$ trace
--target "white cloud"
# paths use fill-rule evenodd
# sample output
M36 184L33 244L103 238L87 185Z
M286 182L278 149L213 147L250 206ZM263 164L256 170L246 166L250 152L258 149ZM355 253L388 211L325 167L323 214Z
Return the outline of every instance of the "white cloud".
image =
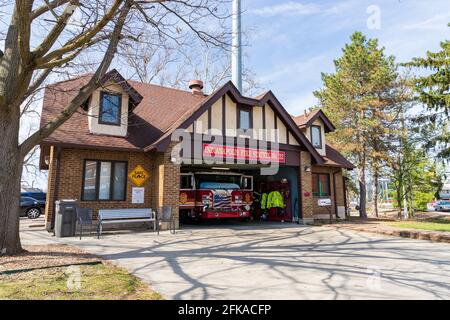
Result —
M304 111L304 110L308 110L309 108L314 106L318 103L318 99L314 96L313 92L309 91L306 91L287 99L284 104L284 106L288 111L291 114L297 116L297 115L301 115Z
M308 15L317 13L321 11L320 7L315 4L303 4L299 2L290 1L284 3L268 6L263 7L258 9L254 9L252 12L257 15L265 17L270 17L278 15L284 15L295 16Z
M298 81L306 83L310 81L312 77L320 76L320 72L317 71L324 65L324 61L328 61L329 57L324 54L319 54L306 60L294 61L289 61L283 64L280 63L271 70L269 70L262 76L258 80L263 83L269 84L275 81L290 81L295 78Z
M448 28L448 26L447 25L450 19L450 13L446 13L442 14L438 14L428 19L411 24L405 25L404 24L403 29L410 30L444 30Z
M339 15L347 12L355 6L355 0L348 0L335 4L331 5L326 5L320 6L314 3L304 3L292 1L285 2L280 4L266 6L252 10L251 12L257 15L265 17L271 17L280 15L285 16L303 16L317 14L321 13L326 14Z

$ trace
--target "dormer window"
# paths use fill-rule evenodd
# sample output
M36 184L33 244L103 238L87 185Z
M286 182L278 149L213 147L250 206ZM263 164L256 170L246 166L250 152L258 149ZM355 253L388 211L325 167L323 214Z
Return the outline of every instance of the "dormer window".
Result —
M251 120L252 116L251 112L251 108L242 106L239 106L238 109L238 129L247 130L249 130L250 129L252 125Z
M311 142L313 146L314 147L318 149L322 149L322 140L321 131L321 127L316 125L312 125L310 128L311 132Z
M122 105L121 107L122 99L121 94L116 94L108 92L101 92L100 95L99 123L102 124L112 125L116 125L121 126L121 113Z

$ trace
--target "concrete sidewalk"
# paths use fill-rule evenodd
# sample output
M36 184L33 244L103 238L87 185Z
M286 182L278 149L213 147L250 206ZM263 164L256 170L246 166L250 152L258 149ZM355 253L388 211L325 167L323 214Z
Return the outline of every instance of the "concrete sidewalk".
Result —
M160 236L150 232L107 234L98 241L93 235L80 240L74 238L57 240L42 230L31 231L25 228L22 232L23 244L54 241L73 245L100 256L128 269L134 274L148 282L167 299L450 299L450 244L399 238L325 227L311 227L292 224L239 224L200 226L179 230L175 236L164 231Z

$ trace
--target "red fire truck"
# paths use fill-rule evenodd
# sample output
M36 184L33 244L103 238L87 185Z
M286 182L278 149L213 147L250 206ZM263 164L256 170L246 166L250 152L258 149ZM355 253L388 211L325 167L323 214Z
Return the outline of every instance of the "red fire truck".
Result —
M225 172L216 172L181 173L180 182L180 216L183 221L197 221L215 219L226 219L233 218L248 219L251 215L251 206L253 202L253 177L244 175L239 173Z

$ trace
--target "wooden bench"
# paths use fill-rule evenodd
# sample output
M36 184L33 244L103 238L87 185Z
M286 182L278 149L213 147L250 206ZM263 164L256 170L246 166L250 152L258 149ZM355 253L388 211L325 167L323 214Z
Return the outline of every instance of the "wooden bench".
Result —
M98 221L97 234L98 240L102 232L103 224L122 223L148 222L153 222L154 229L156 232L156 216L154 211L149 208L144 209L100 209L98 212Z

